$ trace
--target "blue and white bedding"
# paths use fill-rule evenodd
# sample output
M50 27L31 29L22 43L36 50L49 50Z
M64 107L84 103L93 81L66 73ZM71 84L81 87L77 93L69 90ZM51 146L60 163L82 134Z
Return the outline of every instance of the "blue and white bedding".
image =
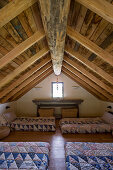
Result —
M49 143L43 142L0 142L0 170L36 170L48 170L49 154Z
M27 131L54 131L56 130L55 123L55 118L53 117L33 117L35 118L31 117L32 118L28 117L19 117L17 118L13 121L10 123L10 126L12 130Z
M81 142L67 142L65 146L66 162L66 169L69 170L113 170L113 143L99 143Z

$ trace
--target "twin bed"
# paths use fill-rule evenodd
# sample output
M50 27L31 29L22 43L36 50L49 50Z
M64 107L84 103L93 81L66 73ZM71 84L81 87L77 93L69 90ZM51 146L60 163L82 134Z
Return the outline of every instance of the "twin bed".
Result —
M9 170L7 169L14 170L48 170L49 154L49 150L50 146L49 143L43 142L0 142L0 170Z
M113 125L112 123L108 123L106 119L106 121L102 119L102 117L99 118L99 117L95 118L64 118L60 120L60 126L62 133L76 133L74 134L79 133L99 133L112 132L113 130Z
M113 143L99 143L81 142L67 142L65 146L66 165L66 169L69 170L112 170L113 168Z
M67 109L62 109L62 118L59 122L60 128L62 133L98 133L113 132L113 115L109 113L103 113L105 114L101 117L91 118L75 118L77 114L77 109L75 108L68 108L70 109L65 108ZM13 113L5 113L3 117L0 117L0 124L3 126L8 126L12 129L10 130L29 131L47 131L54 132L56 129L55 121L55 117L53 117L54 113L54 109L40 109L39 111L40 117L15 117L17 116Z
M52 132L56 130L55 119L56 118L52 116L51 112L53 112L53 110L49 109L50 110L46 110L45 118L44 115L41 110L41 116L39 117L16 117L16 115L12 112L11 112L6 113L0 117L0 122L1 120L0 124L3 126L9 126L11 130L26 131L48 131ZM48 115L49 112L49 117Z
M13 121L10 123L10 127L12 130L27 131L48 131L52 132L50 131L54 131L56 130L55 125L55 118L53 117L39 117L35 118L31 117L32 118L28 117L20 117L22 118L17 118Z
M49 170L49 158L50 144L46 142L0 142L0 169L2 170L13 169L18 170L16 169L23 170L29 169L38 170ZM69 170L76 170L74 169L80 170L85 169L89 170L94 169L101 170L106 169L104 170L109 170L113 169L113 143L100 143L80 142L67 142L65 145L65 155L66 169ZM63 117L60 121L60 126L62 133L86 133L107 132L111 132L113 129L113 117L107 113L103 117L99 118L68 118L71 114L67 114L69 110L63 111ZM55 131L55 117L48 117L48 115L45 117L15 117L12 113L4 115L8 118L3 120L2 121L13 130L30 131ZM72 115L75 116L75 113ZM71 113L71 109L70 112ZM50 116L50 112L49 115Z
M113 115L111 113L105 112L103 116L102 117L90 118L77 118L75 117L77 113L77 109L63 109L62 112L62 118L59 123L60 124L60 128L62 133L75 133L73 134L80 133L98 133L113 132Z
M50 147L49 143L43 142L0 142L0 170L5 170L9 169L18 170L48 170L49 168L49 153ZM113 168L113 143L100 143L80 142L67 142L65 145L65 155L66 169L69 170L94 170L92 169L99 170L112 170Z

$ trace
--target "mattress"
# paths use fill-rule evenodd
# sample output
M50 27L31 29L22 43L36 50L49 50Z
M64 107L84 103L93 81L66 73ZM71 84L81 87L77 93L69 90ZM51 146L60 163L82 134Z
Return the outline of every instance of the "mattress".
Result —
M35 118L31 117L32 118L28 117L19 117L17 118L13 121L10 123L10 126L12 130L27 131L55 131L56 127L55 129L55 118L53 117L33 117Z
M65 146L66 165L66 169L69 170L112 170L113 168L113 143L99 143L81 142L67 142Z
M0 170L5 170L9 169L14 170L48 170L49 154L49 143L43 142L0 142Z
M65 118L61 120L60 121L60 126L62 133L98 133L111 132L113 128L113 125L109 124L108 124L105 122L100 118Z

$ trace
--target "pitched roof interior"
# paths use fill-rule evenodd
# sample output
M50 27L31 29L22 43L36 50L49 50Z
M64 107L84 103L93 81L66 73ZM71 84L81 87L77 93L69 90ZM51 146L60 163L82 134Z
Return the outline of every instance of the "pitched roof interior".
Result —
M109 101L113 102L113 24L100 16L94 12L84 6L77 0L71 0L67 23L67 32L65 40L65 44L63 61L62 66L62 72L67 76L75 81L92 94L98 98L102 100ZM11 101L17 100L31 89L38 83L48 76L53 73L52 65L53 65L51 57L51 50L49 50L48 41L45 33L41 16L40 4L37 0L37 2L33 2L31 6L22 11L20 14L13 18L0 28L0 94L0 102L3 103ZM12 3L12 0L2 0L0 3L0 11L2 10ZM113 0L105 0L110 4L113 10ZM23 43L26 41L27 46L22 50L21 43ZM37 38L38 37L36 41L31 37L36 34ZM31 44L27 44L30 37L32 38ZM69 33L72 28L73 35ZM11 57L13 58L7 60L7 56ZM86 37L88 41L83 42ZM92 42L95 46L91 46ZM74 34L76 36L74 39ZM95 48L97 46L98 50ZM82 35L82 38L79 36ZM15 0L16 2L19 0ZM1 19L0 23L2 23Z

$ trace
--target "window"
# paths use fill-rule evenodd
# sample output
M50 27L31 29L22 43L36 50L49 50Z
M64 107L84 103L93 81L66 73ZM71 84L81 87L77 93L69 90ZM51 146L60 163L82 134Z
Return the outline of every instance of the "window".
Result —
M64 93L63 88L63 84L64 86L63 82L52 82L52 97L55 98L63 98Z

